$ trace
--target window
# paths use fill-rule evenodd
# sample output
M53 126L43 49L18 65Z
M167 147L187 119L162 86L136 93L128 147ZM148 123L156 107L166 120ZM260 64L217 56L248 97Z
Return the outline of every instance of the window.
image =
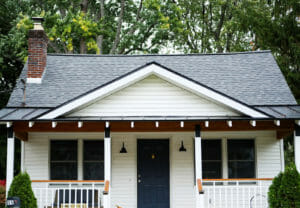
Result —
M50 179L53 180L77 180L77 141L71 140L66 141L60 140L62 141L51 141L50 148L51 148L50 157Z
M255 159L254 144L254 140L236 140L230 139L232 140L228 140L228 174L229 178L255 178Z
M202 140L202 170L203 178L210 179L214 179L221 178L222 176L222 157L221 144L221 140Z
M84 146L83 167L83 174L84 180L103 180L104 178L104 141L96 141L92 140L94 141L84 141Z

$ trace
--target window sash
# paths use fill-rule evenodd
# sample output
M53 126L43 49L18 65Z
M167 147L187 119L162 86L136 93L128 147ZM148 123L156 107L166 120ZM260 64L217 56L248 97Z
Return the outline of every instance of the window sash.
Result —
M86 180L103 180L104 178L104 140L84 140L83 143L83 171L82 169L83 175L83 179ZM89 157L88 160L86 157L89 151L90 152L93 151L94 155ZM91 151L87 148L92 147ZM96 147L97 147L98 150L92 149ZM91 169L95 171L90 171ZM93 145L90 144L92 143Z
M254 139L228 139L227 142L227 153L228 159L227 163L228 169L228 178L255 178L256 176L256 170L255 149L255 143ZM230 159L230 153L235 152L233 151L238 149L234 146L239 143L249 143L244 146L240 147L239 147L238 151L240 151L240 148L245 147L246 145L246 147L250 153L251 154L247 156L251 158L253 159L237 159L238 154L234 154L235 159ZM247 167L241 164L248 164L248 166ZM243 158L246 155L242 155ZM246 169L249 168L248 170Z
M206 179L213 178L222 178L223 167L222 166L222 140L220 139L203 139L202 142L202 172L203 178L208 178ZM218 154L217 155L213 155L213 159L207 158L211 156L209 153L206 156L207 150L203 149L205 148L207 147L210 149L215 149L213 150L218 152ZM212 167L215 166L215 168Z
M53 180L77 180L78 176L78 170L77 172L78 164L78 141L76 140L51 140L50 143L50 179ZM70 144L69 145L66 149L66 144ZM66 151L70 151L67 153L66 155Z

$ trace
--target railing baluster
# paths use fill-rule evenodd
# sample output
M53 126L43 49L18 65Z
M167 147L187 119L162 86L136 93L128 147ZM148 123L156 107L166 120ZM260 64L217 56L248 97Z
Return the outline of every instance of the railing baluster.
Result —
M57 206L60 207L60 188L58 188L57 197L58 195L57 200Z
M260 207L263 207L262 196L263 198L262 187L262 181L259 181L260 197Z
M81 186L81 193L80 206L82 208L83 200L82 202L83 196L83 189L82 191L83 188Z
M245 196L245 188L242 188L242 200L243 208L245 208L246 205L245 204L246 197Z
M92 207L94 207L94 189L95 191L94 182L92 185Z
M54 199L53 196L54 189L51 189L51 199ZM53 208L54 204L53 206L54 203L51 202L51 208Z
M71 187L71 183L69 183L69 196L68 203L68 207L71 208L71 202L72 204L71 197L71 189L72 191Z
M78 187L75 188L74 200L75 208L77 207L77 191Z
M237 181L236 184L236 190L237 194L236 192L237 197L236 204L238 208L239 206L239 181Z
M39 191L40 200L38 202L40 203L38 203L41 208L42 206L42 202L43 198L42 193L42 188L40 188Z
M88 208L89 196L88 189L86 189L86 193L87 195L86 200L86 204Z

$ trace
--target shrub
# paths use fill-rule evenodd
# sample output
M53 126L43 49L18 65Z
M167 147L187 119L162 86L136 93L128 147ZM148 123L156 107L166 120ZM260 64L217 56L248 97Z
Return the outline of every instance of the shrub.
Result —
M29 176L27 173L21 173L14 177L14 178L9 190L8 195L10 197L11 197L15 196L20 198L21 202L21 208L37 208L37 203L36 199L32 190L30 177Z
M5 187L1 185L0 186L0 208L4 208L5 206L5 193L6 195Z
M268 198L270 208L300 208L300 174L298 173L294 164L288 166L283 173L281 172L278 176L274 178L272 184L269 189Z

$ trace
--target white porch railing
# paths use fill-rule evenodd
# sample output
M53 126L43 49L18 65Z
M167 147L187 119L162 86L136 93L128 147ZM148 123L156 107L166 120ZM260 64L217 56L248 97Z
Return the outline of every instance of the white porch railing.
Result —
M103 208L103 199L104 181L45 181L33 180L32 185L33 191L37 200L38 208Z
M268 208L268 189L272 182L272 179L203 179L204 200L205 208Z

